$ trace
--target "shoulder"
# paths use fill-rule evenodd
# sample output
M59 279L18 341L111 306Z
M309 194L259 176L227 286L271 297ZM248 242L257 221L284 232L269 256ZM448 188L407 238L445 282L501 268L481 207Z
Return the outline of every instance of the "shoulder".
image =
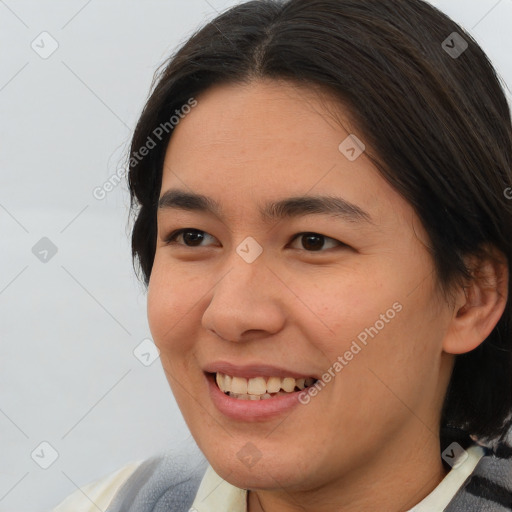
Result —
M189 446L185 448L173 449L150 458L139 465L116 494L106 512L150 512L158 510L188 511L194 499L207 467L206 460L198 448Z
M111 501L118 491L130 476L139 468L143 461L134 461L123 466L119 469L107 475L81 487L68 496L55 508L50 512L97 512L98 509L105 510L109 505Z

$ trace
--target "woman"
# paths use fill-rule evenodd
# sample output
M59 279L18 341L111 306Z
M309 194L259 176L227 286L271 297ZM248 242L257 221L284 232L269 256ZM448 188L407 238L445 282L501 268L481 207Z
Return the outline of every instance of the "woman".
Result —
M508 264L512 256L512 203L507 192L512 185L512 133L509 108L492 66L476 42L445 15L421 0L266 0L243 3L227 11L191 37L160 72L132 139L129 180L134 218L132 250L148 289L148 319L171 389L208 467L187 464L186 455L152 458L87 488L108 511L345 511L512 511L512 447L507 435L512 424L512 312ZM72 497L55 510L71 510Z

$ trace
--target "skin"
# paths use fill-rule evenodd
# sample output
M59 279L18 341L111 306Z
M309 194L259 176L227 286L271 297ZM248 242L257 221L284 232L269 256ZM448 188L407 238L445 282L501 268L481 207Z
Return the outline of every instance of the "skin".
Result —
M193 436L216 472L231 484L248 490L248 511L405 511L419 502L434 489L446 474L441 462L438 429L441 407L456 354L472 350L488 336L504 310L507 277L502 271L494 286L481 289L475 284L455 290L452 301L446 301L437 282L431 257L425 248L428 238L413 209L380 175L370 160L371 146L352 163L337 148L350 132L365 140L346 110L326 93L284 82L260 80L245 84L215 86L197 98L199 105L176 126L166 153L161 193L175 187L209 196L222 204L223 216L169 209L159 209L157 249L148 290L148 320L169 384ZM269 363L310 375L321 375L347 350L360 332L373 325L397 301L403 308L307 405L299 405L289 413L268 421L235 421L221 414L210 400L202 369L208 363L221 359L238 363ZM373 225L315 215L269 223L259 217L258 206L266 201L307 194L336 194L369 212ZM164 241L172 231L189 227L205 232L200 246L187 246L182 236L172 245ZM237 254L236 247L249 235L264 249L260 257L249 264ZM250 441L262 456L254 466L246 467L236 453ZM312 252L298 234L306 231L324 235L325 248ZM500 270L487 263L488 277L497 276ZM342 124L326 111L330 107Z

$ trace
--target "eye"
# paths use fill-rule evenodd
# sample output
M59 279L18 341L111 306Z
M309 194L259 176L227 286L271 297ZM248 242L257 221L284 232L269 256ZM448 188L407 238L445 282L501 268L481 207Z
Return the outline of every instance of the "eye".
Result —
M321 234L316 233L312 232L305 232L303 233L299 233L293 237L292 242L294 242L299 239L301 240L303 246L307 252L316 252L320 251L325 248L325 239L330 241L335 245L326 248L344 247L348 247L345 244L334 239Z
M184 245L187 247L195 247L200 246L201 242L205 239L205 235L209 237L214 238L212 236L203 231L192 228L182 228L171 233L164 241L168 245L173 244ZM176 241L178 237L182 236L184 244Z
M318 233L309 232L295 234L291 241L292 243L300 238L303 248L308 252L321 252L322 249L340 247L348 247L347 245L334 239ZM187 247L200 247L202 242L208 237L214 239L214 237L203 231L193 228L182 228L171 233L164 241L168 245L175 244ZM332 247L326 247L325 240L331 241Z

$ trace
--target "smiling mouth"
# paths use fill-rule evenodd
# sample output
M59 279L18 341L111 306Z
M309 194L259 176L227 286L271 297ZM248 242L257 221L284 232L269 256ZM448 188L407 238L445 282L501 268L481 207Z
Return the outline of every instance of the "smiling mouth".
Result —
M284 395L289 395L293 393L301 391L315 384L317 379L311 377L297 379L290 377L283 378L277 377L258 377L247 379L243 377L232 376L218 372L215 374L210 374L214 379L219 389L225 394L233 398L241 400L265 400Z

